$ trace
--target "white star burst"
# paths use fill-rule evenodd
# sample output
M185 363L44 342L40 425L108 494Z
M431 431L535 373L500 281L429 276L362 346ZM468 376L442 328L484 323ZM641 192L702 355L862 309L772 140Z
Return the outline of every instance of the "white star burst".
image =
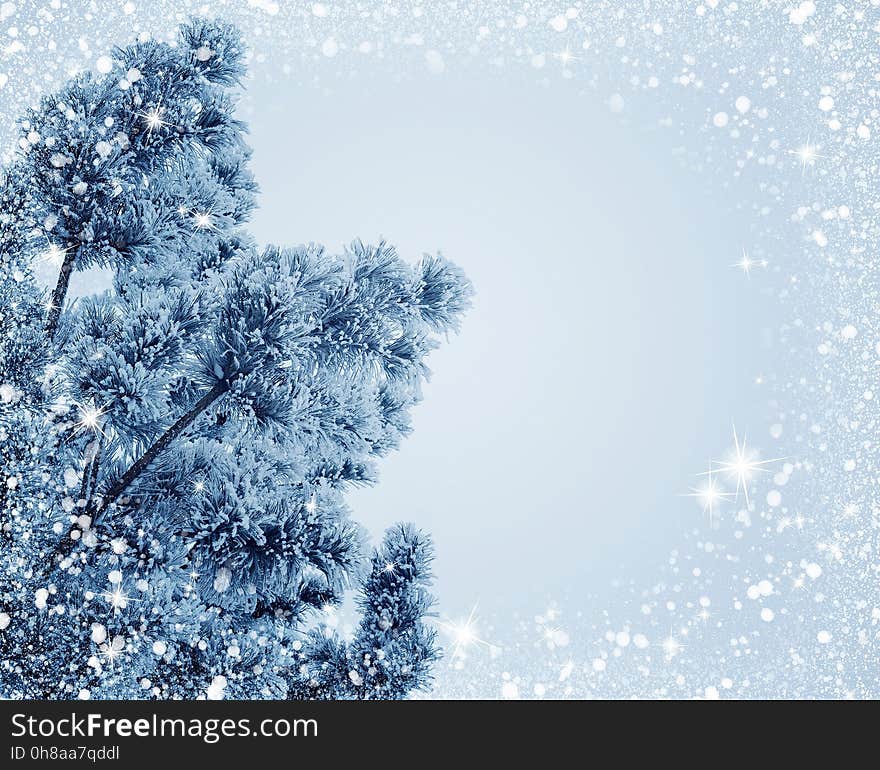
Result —
M106 600L110 605L115 615L128 606L129 602L134 602L138 601L127 595L123 590L121 585L116 585L111 591L101 593L100 596Z
M211 214L208 212L197 212L193 214L194 227L201 230L208 229L214 229L215 227Z
M685 646L674 636L670 635L662 641L660 645L667 659L670 660L682 652Z
M736 498L742 489L747 507L750 503L749 494L749 483L758 472L769 472L769 469L762 466L783 460L785 458L774 458L766 460L760 460L758 451L747 447L745 435L741 444L734 424L733 428L734 446L728 454L728 459L717 463L719 471L723 472L731 479L736 481Z
M802 167L803 174L808 166L814 166L816 160L823 157L818 152L819 146L811 144L808 140L808 142L800 146L795 150L787 151L797 157L801 163Z
M567 46L564 50L555 54L555 57L559 59L561 63L566 66L577 58L573 55Z
M145 112L137 113L139 117L143 118L147 126L148 134L168 124L161 118L161 107L155 107Z
M711 461L710 464L710 470L703 474L708 477L704 483L697 487L691 488L691 492L684 496L697 498L701 505L704 512L708 515L710 523L714 523L716 519L716 511L718 506L726 499L734 497L733 493L726 492L720 485L715 478L715 471L711 469Z
M70 249L70 248L63 248L54 243L49 243L46 249L39 257L53 267L60 268L64 261L65 256Z
M742 257L738 262L731 265L732 267L741 269L748 279L750 278L751 272L755 267L765 268L768 263L766 259L758 260L751 258L744 248L743 250Z
M454 663L456 659L465 657L465 651L469 648L479 645L491 647L489 642L479 638L476 622L476 615L477 605L473 606L466 620L440 622L440 626L450 637L454 645L451 659Z
M108 662L112 668L116 658L124 651L125 643L121 636L117 636L100 646L98 654Z
M98 408L93 405L83 405L77 404L79 418L75 428L77 432L84 430L88 430L105 435L101 425L101 418L105 411L103 408Z

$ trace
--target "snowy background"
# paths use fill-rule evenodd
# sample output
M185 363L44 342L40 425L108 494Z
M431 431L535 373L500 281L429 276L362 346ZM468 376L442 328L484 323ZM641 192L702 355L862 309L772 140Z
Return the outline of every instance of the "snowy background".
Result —
M252 230L263 243L322 242L334 249L355 238L391 240L409 260L438 249L465 269L479 292L461 333L432 357L433 379L415 413L415 434L382 465L380 485L349 496L355 515L376 537L393 520L412 520L435 537L439 630L447 649L432 697L877 697L878 639L876 380L880 351L877 323L876 85L880 76L878 3L516 2L96 2L0 3L0 109L5 150L12 151L13 121L23 108L79 70L106 68L113 46L141 33L167 39L192 12L239 23L251 49L250 76L239 110L251 126L253 168L262 190ZM101 274L80 276L79 294L103 287ZM325 622L346 626L346 613Z

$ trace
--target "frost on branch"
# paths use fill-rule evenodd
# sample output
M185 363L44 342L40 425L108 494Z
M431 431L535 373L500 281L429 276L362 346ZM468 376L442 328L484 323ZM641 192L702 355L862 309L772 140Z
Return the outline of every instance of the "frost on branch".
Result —
M436 657L434 631L425 626L421 619L429 612L433 600L426 588L430 580L431 545L428 539L408 525L398 525L387 532L383 544L372 557L370 574L363 580L360 601L363 619L351 643L313 631L304 650L294 691L299 698L350 699L376 698L397 699L429 680L431 663Z
M234 118L230 90L241 82L243 48L234 28L196 20L182 28L177 47L148 41L116 51L112 71L100 77L82 76L45 100L21 122L20 153L2 177L0 227L0 441L4 469L0 497L0 698L236 697L399 698L428 682L435 641L423 621L429 610L429 540L407 525L393 527L371 561L363 552L364 535L349 517L343 494L349 486L374 481L374 460L395 448L410 429L409 412L428 373L425 360L437 337L457 328L472 291L461 270L437 256L410 267L385 242L372 246L356 241L341 255L316 246L258 248L243 228L255 201L244 125ZM354 639L329 638L313 630L318 614L360 583L362 620ZM70 275L95 265L113 271L112 290L74 302L68 295ZM43 292L32 277L36 259L50 260L59 276L50 293Z

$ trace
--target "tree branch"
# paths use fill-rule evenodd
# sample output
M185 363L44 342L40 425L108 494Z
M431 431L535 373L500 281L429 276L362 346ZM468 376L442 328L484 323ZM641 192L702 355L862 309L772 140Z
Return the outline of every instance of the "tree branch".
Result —
M197 417L228 389L228 383L221 381L201 397L191 409L174 423L110 488L101 499L101 503L96 510L91 500L85 511L92 515L92 527L96 526L100 517L112 503L116 501L122 494L157 457L165 449L192 424ZM59 544L46 562L48 569L54 569L57 563L71 552L76 542L68 531L68 536ZM98 470L93 466L94 476Z
M73 268L76 249L70 245L65 252L65 256L60 271L56 286L53 292L46 327L47 333L50 339L54 338L66 297Z
M88 486L90 499L96 487L96 485L104 438L103 433L99 438L92 461Z
M197 417L228 389L228 385L224 380L214 385L212 389L203 395L189 411L182 416L133 463L129 468L107 491L103 496L94 518L95 523L103 512L120 497L123 493L158 456L180 435L192 424Z
M97 476L97 468L98 456L101 450L103 436L99 436L88 445L87 450L88 455L83 472L79 495L78 499L87 501L89 497L89 490L93 488L94 482Z

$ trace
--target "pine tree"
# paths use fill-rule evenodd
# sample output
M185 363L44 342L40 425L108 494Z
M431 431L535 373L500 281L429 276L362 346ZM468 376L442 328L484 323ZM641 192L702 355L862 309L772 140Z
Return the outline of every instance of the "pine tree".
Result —
M399 698L429 682L436 641L428 624L431 541L408 524L393 527L371 557L343 499L346 488L375 481L374 463L410 431L409 412L428 373L424 360L439 336L456 328L472 290L461 271L438 255L410 267L385 242L372 247L356 241L340 256L316 246L259 249L242 227L256 202L244 125L234 118L232 94L243 76L243 46L233 27L196 20L182 27L177 45L145 41L116 51L114 71L103 77L79 76L21 120L20 152L0 180L0 448L3 464L0 518L0 698L138 697ZM347 589L359 585L362 620L352 640L340 638L319 623L321 614L341 602ZM112 289L87 298L69 298L70 275L95 265L112 272ZM47 259L58 267L57 285L46 294L31 272L34 259Z

